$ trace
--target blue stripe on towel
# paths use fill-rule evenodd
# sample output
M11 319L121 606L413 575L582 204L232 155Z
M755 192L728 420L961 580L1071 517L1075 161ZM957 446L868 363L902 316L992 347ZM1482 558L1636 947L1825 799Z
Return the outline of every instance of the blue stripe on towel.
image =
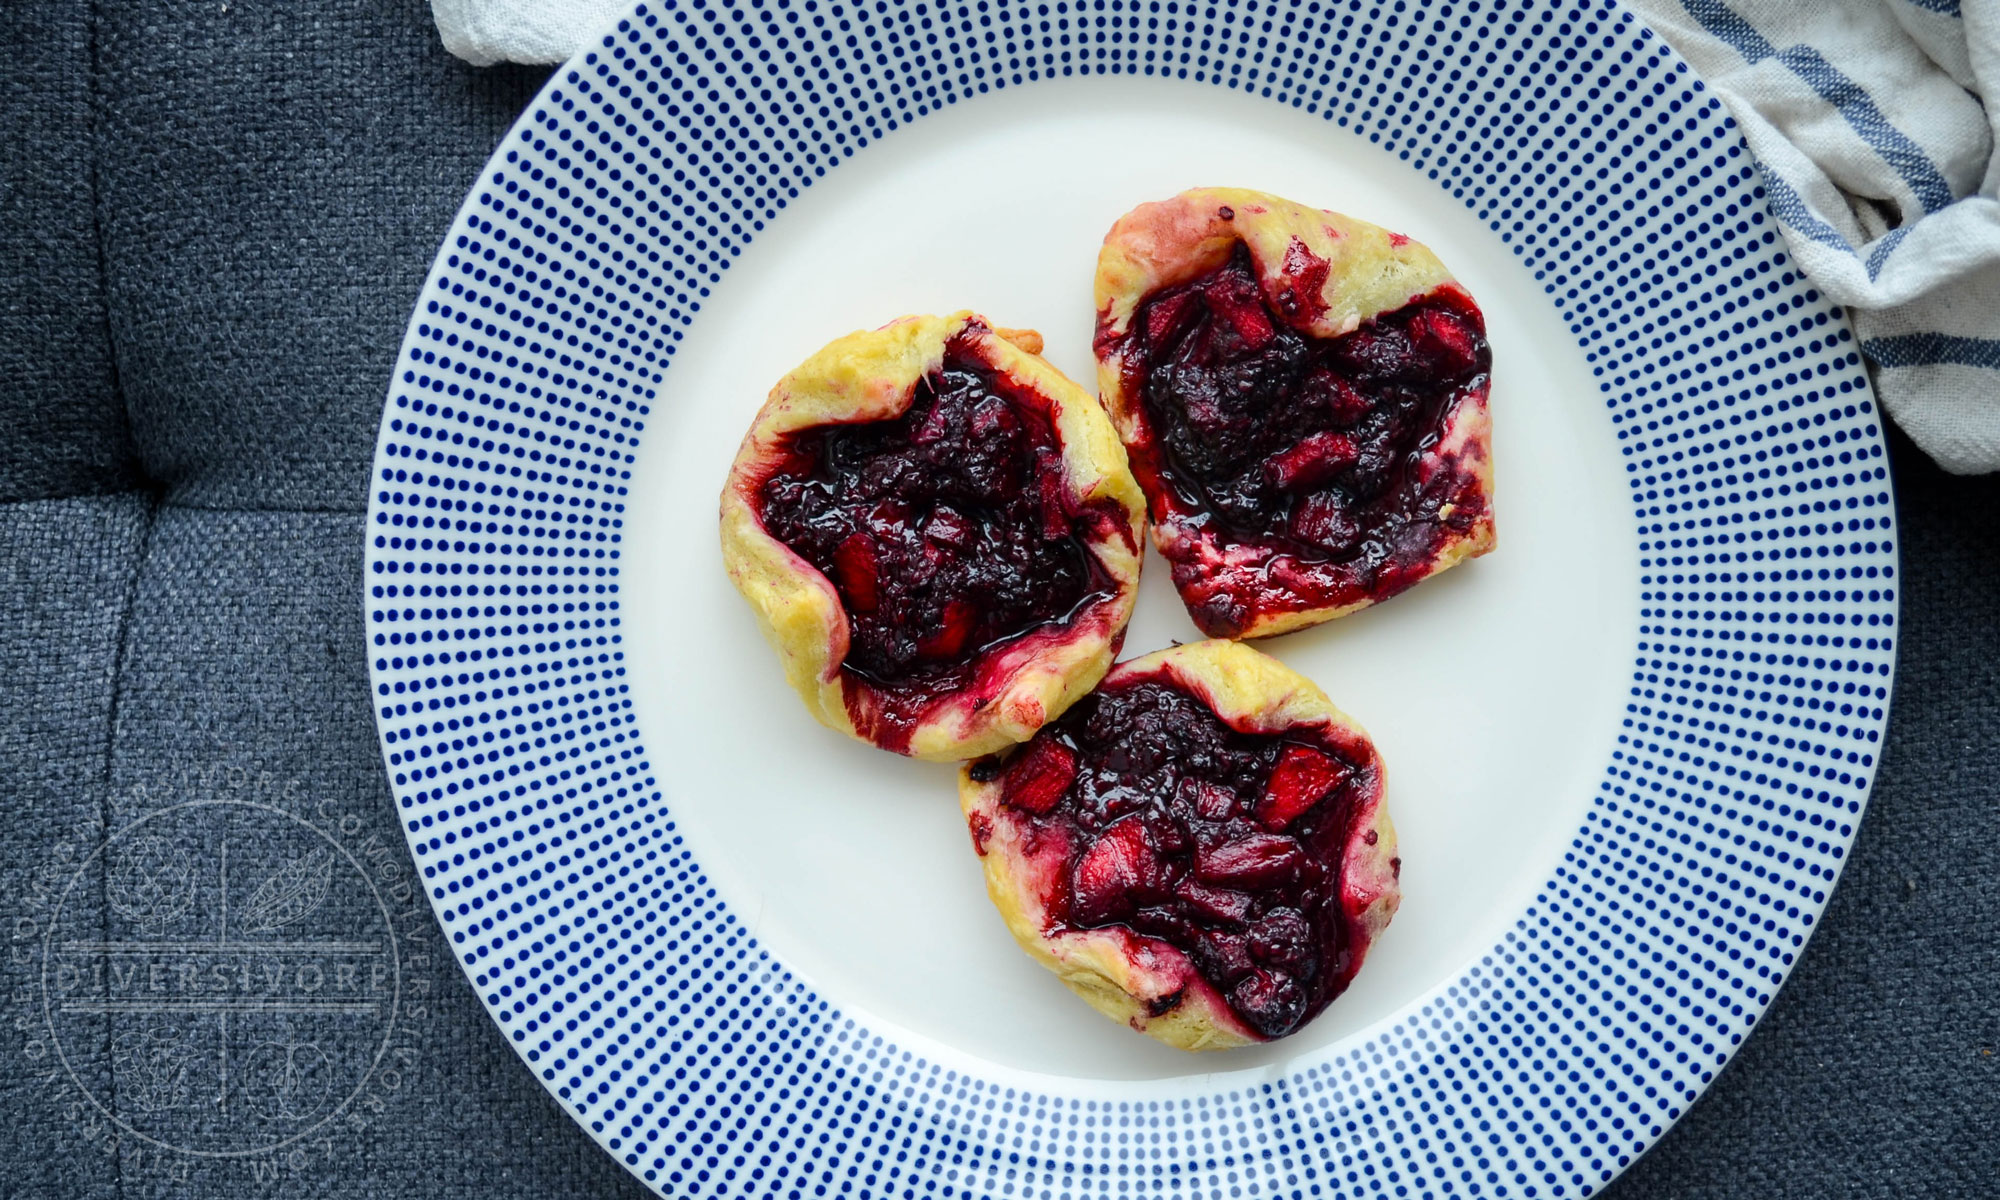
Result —
M1866 91L1825 60L1816 49L1801 44L1787 49L1776 56L1810 85L1845 117L1854 130L1905 179L1928 214L1949 206L1956 198L1939 169L1915 142L1889 122Z
M1865 265L1871 280L1877 278L1883 265L1908 233L1912 226L1905 226L1891 231L1876 243L1875 248L1869 253Z
M1881 367L1896 368L1946 364L1961 365L2000 370L2000 340L1931 333L1916 333L1868 339L1861 344L1862 353Z
M1914 141L1889 122L1866 91L1825 60L1812 46L1798 45L1779 52L1746 20L1718 0L1683 0L1683 7L1711 34L1729 45L1752 64L1775 56L1840 112L1857 134L1902 176L1926 212L1934 212L1952 203L1956 198L1937 167Z
M1913 6L1951 17L1962 17L1960 0L1906 0Z
M1760 164L1766 186L1767 197L1774 212L1781 221L1813 241L1854 254L1854 248L1838 231L1814 214L1783 177Z
M1712 35L1734 48L1749 62L1756 63L1775 54L1775 49L1748 21L1717 0L1683 0L1683 7Z

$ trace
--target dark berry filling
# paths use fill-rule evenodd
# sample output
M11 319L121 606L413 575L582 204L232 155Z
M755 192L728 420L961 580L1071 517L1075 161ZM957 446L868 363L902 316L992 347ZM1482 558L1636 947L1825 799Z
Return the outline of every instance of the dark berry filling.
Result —
M1247 1026L1266 1039L1287 1035L1317 1014L1346 986L1353 966L1338 885L1355 802L1377 786L1375 759L1364 742L1314 726L1283 735L1243 733L1225 725L1203 701L1157 676L1102 689L1081 701L1010 758L982 760L971 769L975 779L1003 778L1002 805L1024 823L1029 855L1050 834L1069 850L1049 911L1055 928L1126 927L1177 946Z
M885 689L922 698L958 689L982 651L1043 624L1058 622L1108 590L1100 570L1075 532L1062 481L1061 454L1044 399L1008 381L955 338L947 345L941 369L919 381L907 413L894 420L814 429L793 437L785 460L762 488L764 526L833 581L849 617L850 643L845 669Z
M1372 587L1377 573L1397 559L1427 562L1436 545L1473 525L1486 509L1473 474L1449 469L1422 475L1414 468L1434 446L1459 399L1486 386L1491 357L1479 311L1456 286L1447 286L1336 338L1300 334L1265 299L1247 248L1239 243L1229 262L1209 275L1150 296L1134 317L1128 383L1140 397L1157 446L1134 459L1162 520L1162 490L1171 493L1173 506L1231 541L1255 541L1304 561L1353 564L1340 578ZM1286 261L1285 308L1299 311L1303 290L1314 304L1327 267L1296 243Z

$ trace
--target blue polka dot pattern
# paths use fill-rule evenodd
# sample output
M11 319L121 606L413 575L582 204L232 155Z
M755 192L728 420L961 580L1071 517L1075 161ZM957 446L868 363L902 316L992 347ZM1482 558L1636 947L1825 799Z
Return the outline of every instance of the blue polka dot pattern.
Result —
M650 0L554 79L505 141L453 226L415 312L385 409L373 494L366 598L383 750L416 861L453 947L494 1018L545 1083L608 1149L663 1194L699 1196L1584 1196L1612 1178L1683 1112L1746 1036L1792 964L1832 888L1863 807L1886 714L1896 611L1892 506L1877 415L1844 318L1789 263L1751 160L1719 103L1652 37L1608 3L1562 15L1473 0L1332 5L1310 0L839 3L834 0ZM684 846L633 723L620 629L620 536L630 472L669 361L720 273L801 191L863 148L938 109L986 92L1071 75L1171 76L1257 94L1365 136L1471 207L1539 280L1587 354L1618 439L1640 536L1643 608L1622 732L1583 826L1521 920L1483 959L1393 1026L1256 1084L1089 1085L993 1072L892 1043L800 983L746 934Z

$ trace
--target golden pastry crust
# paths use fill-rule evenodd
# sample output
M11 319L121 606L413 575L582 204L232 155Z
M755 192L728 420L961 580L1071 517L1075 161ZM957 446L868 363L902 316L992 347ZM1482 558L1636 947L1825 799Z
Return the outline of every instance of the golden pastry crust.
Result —
M1034 331L995 330L969 310L944 316L912 316L836 339L778 381L739 448L720 499L721 543L729 577L753 608L790 681L817 720L843 734L920 759L947 761L978 756L1023 740L1091 689L1111 664L1130 616L1139 575L1143 501L1109 421L1093 397L1023 345L1040 347ZM793 436L821 427L893 420L909 410L918 381L941 369L950 342L1011 382L1015 391L1043 399L1060 449L1063 494L1070 511L1099 517L1075 520L1072 530L1107 582L1108 594L1061 622L1044 624L984 652L967 687L939 696L910 719L879 686L841 667L849 652L850 624L838 590L825 574L765 529L761 491L783 462Z
M1021 947L1099 1012L1170 1045L1187 1050L1225 1049L1266 1040L1245 1022L1179 946L1121 925L1077 929L1060 918L1065 891L1080 849L1058 826L1028 817L1008 799L1008 775L966 764L960 776L960 800L987 878L988 892ZM1399 906L1399 862L1395 832L1384 801L1380 760L1365 733L1314 684L1265 654L1231 641L1211 640L1160 651L1113 667L1101 686L1106 690L1153 678L1168 681L1205 702L1224 723L1238 731L1335 744L1361 759L1359 777L1369 782L1352 790L1336 897L1351 957L1342 988Z
M1491 427L1484 380L1449 407L1434 445L1423 451L1412 468L1420 488L1448 471L1459 490L1459 504L1444 506L1437 535L1418 562L1399 563L1391 581L1336 582L1295 549L1216 537L1205 518L1160 482L1161 453L1142 398L1147 364L1133 324L1148 298L1221 269L1241 245L1247 249L1265 301L1275 318L1309 338L1337 338L1417 300L1445 296L1477 317L1478 308L1428 247L1367 222L1242 188L1197 188L1163 201L1141 205L1117 221L1105 239L1094 279L1099 390L1150 503L1154 537L1197 624L1212 636L1259 637L1279 634L1351 613L1493 547Z
M1164 201L1141 204L1114 224L1101 251L1093 290L1101 328L1115 336L1125 334L1138 307L1152 293L1204 275L1224 264L1239 241L1249 248L1268 298L1299 331L1323 338L1352 332L1367 320L1455 280L1427 247L1367 222L1244 188L1196 188ZM1301 260L1295 241L1313 258L1330 266L1317 288L1293 265Z

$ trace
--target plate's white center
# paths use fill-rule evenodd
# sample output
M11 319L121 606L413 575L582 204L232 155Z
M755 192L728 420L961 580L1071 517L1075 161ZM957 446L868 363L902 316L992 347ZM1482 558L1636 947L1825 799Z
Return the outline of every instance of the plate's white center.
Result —
M681 831L724 899L793 971L845 1010L1011 1067L1105 1080L1203 1074L1276 1062L1328 1045L1397 1011L1461 970L1518 918L1573 836L1609 757L1627 685L1637 616L1637 542L1610 422L1578 348L1538 285L1502 242L1447 192L1357 136L1284 106L1210 86L1123 79L1052 82L960 104L866 148L795 202L725 274L669 369L636 466L625 540L626 631L641 735ZM808 717L722 569L715 526L717 495L738 442L775 379L834 336L908 313L974 308L998 324L1041 330L1051 362L1088 387L1093 379L1091 277L1102 234L1128 207L1196 185L1250 186L1380 223L1429 243L1485 308L1492 348L1499 549L1370 611L1257 645L1313 679L1374 735L1387 764L1391 811L1402 840L1404 905L1352 988L1309 1028L1277 1046L1191 1057L1114 1026L1019 951L992 908L956 803L954 769L899 759L828 732ZM1197 638L1156 556L1150 556L1126 656Z

